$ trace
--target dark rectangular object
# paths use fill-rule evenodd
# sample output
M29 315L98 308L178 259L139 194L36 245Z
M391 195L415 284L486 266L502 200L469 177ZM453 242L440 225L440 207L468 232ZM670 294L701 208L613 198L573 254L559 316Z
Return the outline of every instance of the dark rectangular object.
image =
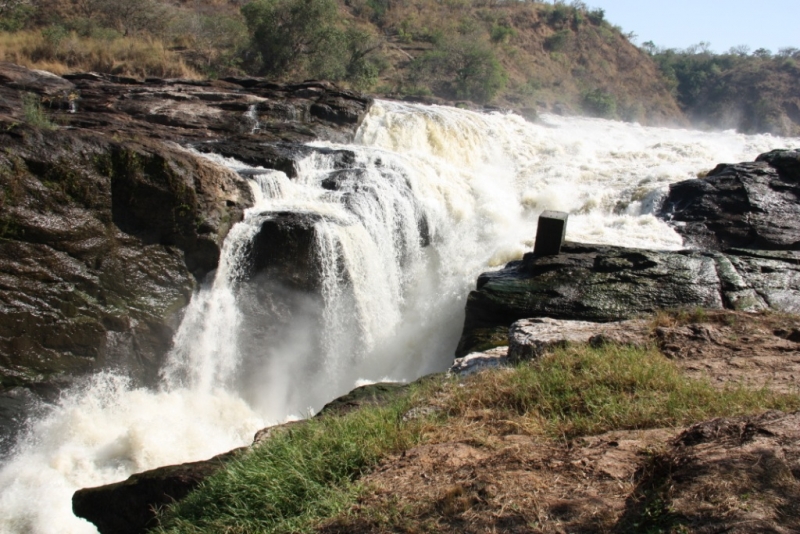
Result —
M534 254L538 256L556 255L560 253L561 246L563 245L565 238L568 213L555 211L544 211L539 217L534 250Z

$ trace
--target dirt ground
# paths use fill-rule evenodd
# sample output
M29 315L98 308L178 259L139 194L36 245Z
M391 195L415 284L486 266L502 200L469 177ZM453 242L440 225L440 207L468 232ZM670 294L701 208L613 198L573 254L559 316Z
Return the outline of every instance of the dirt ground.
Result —
M388 460L362 480L370 490L356 507L319 530L327 534L392 532L539 533L800 533L800 413L769 412L747 417L717 419L682 428L614 432L566 441L523 435L498 435L485 442L454 441L421 445ZM641 331L690 376L705 376L721 386L737 383L795 393L800 386L800 330L796 317L772 314L758 315L729 312L709 313L698 319L661 315Z

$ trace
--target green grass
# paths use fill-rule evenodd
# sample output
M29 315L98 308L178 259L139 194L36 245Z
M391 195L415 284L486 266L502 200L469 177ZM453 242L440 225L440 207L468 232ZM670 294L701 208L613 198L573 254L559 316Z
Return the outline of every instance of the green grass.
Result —
M800 396L737 387L715 389L708 381L686 378L674 364L655 350L608 345L597 348L570 345L534 362L522 364L511 370L486 371L462 381L442 377L415 385L408 394L383 407L367 407L345 415L316 418L284 430L210 478L184 500L162 512L159 533L253 533L308 532L327 519L347 514L364 490L357 481L390 453L401 452L425 440L481 442L481 434L528 433L547 439L563 439L621 429L640 429L684 425L717 416L730 416L772 409L793 410L800 408ZM403 417L413 406L433 406L435 415L404 422Z
M368 407L343 416L313 419L280 432L264 444L227 466L225 470L208 479L194 493L161 515L162 526L154 531L161 533L241 533L306 532L320 519L333 516L349 507L356 499L359 489L355 481L389 453L409 448L420 440L425 423L423 419L405 422L401 418L411 405L405 396L387 407Z
M713 387L709 381L686 378L678 367L656 350L612 345L595 348L580 345L560 349L536 362L523 364L510 373L485 373L477 375L466 388L457 388L448 403L448 413L452 416L489 409L493 418L509 419L520 418L528 429L539 428L552 436L574 437L614 430L656 428L688 424L712 417L738 415L766 409L792 410L800 408L800 396L775 393L767 389L750 389L743 386L731 386L721 390Z

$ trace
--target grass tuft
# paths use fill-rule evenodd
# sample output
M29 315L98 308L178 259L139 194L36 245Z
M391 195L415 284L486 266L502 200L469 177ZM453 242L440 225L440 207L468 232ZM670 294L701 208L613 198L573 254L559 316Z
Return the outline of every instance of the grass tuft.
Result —
M447 403L447 413L452 417L489 414L490 421L503 421L531 433L544 432L552 436L569 438L609 431L669 427L695 422L710 417L739 415L765 409L789 410L800 408L800 396L775 393L766 388L754 390L739 386L721 390L714 388L708 380L692 380L683 375L678 367L654 348L646 349L608 344L597 348L579 345L559 349L538 361L521 365L512 372L479 373L462 388L455 388Z
M225 532L231 534L243 533L304 532L319 520L340 513L353 503L359 491L355 481L388 454L409 448L420 440L425 426L425 420L402 421L409 406L407 399L401 399L388 407L368 407L343 416L313 419L279 432L267 442L255 448L244 457L229 464L224 471L212 476L184 500L164 512L160 517L161 525L155 533L198 533Z

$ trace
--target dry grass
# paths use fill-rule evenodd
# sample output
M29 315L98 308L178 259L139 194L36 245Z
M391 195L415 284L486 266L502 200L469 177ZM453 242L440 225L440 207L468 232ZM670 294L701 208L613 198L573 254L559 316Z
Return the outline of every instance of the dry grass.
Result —
M73 33L60 36L49 35L40 31L27 31L14 33L0 32L0 60L14 63L30 68L44 70L58 74L80 71L91 71L136 77L168 77L198 79L202 76L186 65L180 56L166 48L163 42L154 38L134 37L121 37L113 39L100 39L88 37L81 37Z

